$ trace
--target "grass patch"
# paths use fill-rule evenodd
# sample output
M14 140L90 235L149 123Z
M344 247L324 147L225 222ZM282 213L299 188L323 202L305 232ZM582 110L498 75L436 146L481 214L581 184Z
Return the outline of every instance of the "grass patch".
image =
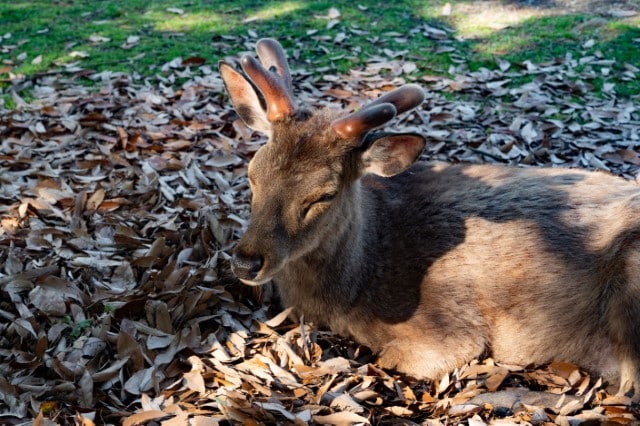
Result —
M563 16L528 18L518 25L494 32L485 38L474 40L472 44L475 52L482 58L497 56L501 56L506 59L517 60L525 58L534 62L539 62L547 60L551 57L563 57L568 51L574 51L579 45L581 36L577 35L571 30L588 18L580 15L567 15Z
M213 65L220 59L247 48L229 38L251 35L261 37L267 36L279 38L288 50L294 51L293 64L325 72L345 72L385 49L417 64L417 74L445 74L454 61L441 41L425 36L424 26L453 29L458 39L448 44L456 49L456 59L466 60L470 68L493 67L497 56L515 62L542 62L571 53L575 57L600 52L621 67L626 63L637 64L639 21L634 18L620 19L596 17L588 14L563 14L541 9L477 9L482 2L452 2L451 10L443 15L449 2L408 0L382 3L370 1L277 1L157 0L152 2L140 0L68 0L56 2L33 0L0 4L1 53L0 80L5 88L16 75L30 78L59 69L66 64L76 62L84 69L135 72L144 76L156 73L162 65L178 57L200 56ZM618 93L630 96L638 92L638 81L618 81ZM336 24L328 17L331 7L341 12ZM585 50L584 44L592 38L593 44Z

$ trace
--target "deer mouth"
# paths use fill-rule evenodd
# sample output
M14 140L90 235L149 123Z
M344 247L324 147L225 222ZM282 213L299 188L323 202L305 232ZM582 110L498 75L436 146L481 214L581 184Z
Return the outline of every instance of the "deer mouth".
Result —
M266 284L272 280L271 276L266 278L250 280L241 278L239 279L242 283L246 285L255 287L260 286Z
M282 260L275 262L275 265L269 260L260 255L254 254L247 254L244 250L238 249L234 253L231 260L231 269L234 275L244 284L252 286L259 286L270 282L275 275L281 270L283 264Z

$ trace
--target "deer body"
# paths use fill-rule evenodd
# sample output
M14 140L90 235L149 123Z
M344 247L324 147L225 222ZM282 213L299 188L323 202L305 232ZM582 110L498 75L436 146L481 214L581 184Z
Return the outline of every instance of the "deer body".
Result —
M522 365L560 360L570 361L611 377L618 371L609 329L635 331L630 323L616 324L609 311L621 308L635 291L635 314L640 308L640 283L637 266L640 244L640 215L640 195L637 185L604 174L560 169L519 169L496 166L419 166L391 178L369 177L355 183L349 198L360 203L349 203L345 217L358 218L342 229L328 228L321 244L312 252L288 263L274 278L284 303L342 335L347 335L381 353L380 364L422 377L437 378L488 351L499 361ZM636 286L627 293L626 282ZM637 336L629 335L624 341L632 342Z
M348 335L378 352L380 365L432 380L487 352L501 362L525 365L556 360L573 362L635 390L638 397L640 357L640 189L636 184L602 173L572 170L519 168L484 165L413 164L426 143L420 135L379 133L370 131L422 102L422 91L415 86L404 86L348 116L330 109L312 113L297 108L290 94L291 83L281 47L271 39L257 43L262 66L250 56L241 60L246 77L222 62L221 73L236 110L248 125L269 134L269 142L256 153L247 170L253 195L251 222L235 251L232 266L238 278L253 286L274 280L285 305L338 333Z

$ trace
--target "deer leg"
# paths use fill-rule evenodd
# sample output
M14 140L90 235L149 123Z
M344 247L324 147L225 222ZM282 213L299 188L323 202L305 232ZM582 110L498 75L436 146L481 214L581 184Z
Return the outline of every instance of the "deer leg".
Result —
M379 354L378 363L381 367L397 370L403 372L409 372L417 378L436 380L446 374L480 356L485 351L485 341L478 335L477 339L471 338L463 346L449 347L444 339L436 344L426 344L422 342L394 340L388 343Z
M612 278L613 288L610 300L607 319L610 333L617 356L620 370L620 387L618 393L622 395L633 396L633 400L640 401L640 240L636 239L630 242L622 243L622 249L626 251L624 258L623 270L620 275L622 279Z

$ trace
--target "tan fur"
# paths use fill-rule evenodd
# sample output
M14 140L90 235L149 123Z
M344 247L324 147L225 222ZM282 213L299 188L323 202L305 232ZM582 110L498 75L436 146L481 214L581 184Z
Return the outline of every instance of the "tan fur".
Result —
M419 165L398 176L386 179L368 175L363 181L343 182L343 194L320 219L323 224L294 245L304 247L287 255L287 261L272 275L287 306L294 306L309 318L372 347L381 354L380 363L420 377L434 378L488 351L499 361L516 364L542 363L554 360L570 361L615 380L619 374L637 385L640 315L640 221L637 185L605 174L556 169L528 169L482 166ZM249 249L243 239L238 249L278 254L284 244L269 238L269 228L261 220L274 221L277 210L264 209L265 199L254 197L254 209L249 234L260 233ZM288 185L289 176L272 176L260 184L282 195L283 205L295 204L300 194L295 185ZM311 177L321 165L302 161ZM305 188L312 188L312 178L303 181Z
M362 136L363 141L344 140L331 126L341 114L325 110L313 114L301 113L272 124L270 141L257 152L248 169L253 191L251 222L234 255L234 271L249 285L274 280L285 306L292 306L307 318L371 347L380 354L379 364L419 377L434 379L487 352L501 362L520 364L572 361L622 386L640 387L640 188L634 183L607 174L565 169L520 168L485 165L418 164L390 178L364 172L386 169L384 162L394 161L393 170L405 169L415 156L416 136L407 135L411 148L402 144L402 138L389 139L384 136ZM385 155L368 153L383 146ZM260 113L258 105L253 105L252 114Z

